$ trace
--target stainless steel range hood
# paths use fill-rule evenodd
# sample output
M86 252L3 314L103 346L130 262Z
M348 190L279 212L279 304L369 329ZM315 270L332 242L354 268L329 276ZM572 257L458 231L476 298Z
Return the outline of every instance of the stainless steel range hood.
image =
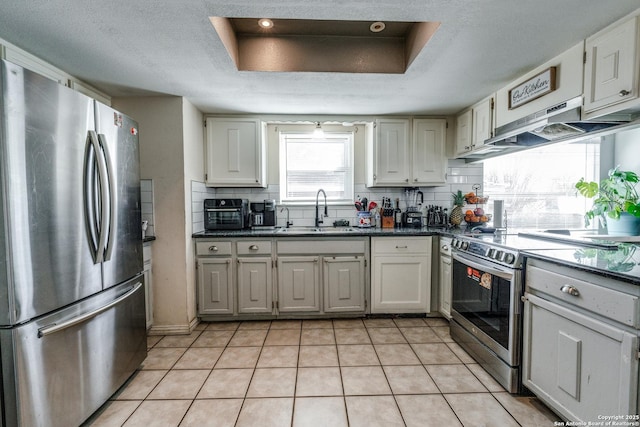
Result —
M628 115L612 116L590 121L582 121L581 116L582 97L580 96L524 117L518 120L496 128L494 137L485 141L483 147L465 156L466 161L476 161L513 152L557 142L581 139L591 136L595 136L604 131L626 125L631 119Z

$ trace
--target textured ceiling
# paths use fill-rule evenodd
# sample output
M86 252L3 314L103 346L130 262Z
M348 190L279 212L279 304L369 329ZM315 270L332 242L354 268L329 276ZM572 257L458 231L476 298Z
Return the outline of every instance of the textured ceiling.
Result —
M0 37L28 51L113 96L164 94L184 96L204 112L217 113L322 114L444 114L454 113L475 102L640 6L638 0L328 0L322 2L305 0L254 1L188 0L143 0L77 1L69 0L21 1L0 0ZM300 19L394 21L440 21L441 26L405 74L294 73L241 72L237 70L209 21L210 16Z

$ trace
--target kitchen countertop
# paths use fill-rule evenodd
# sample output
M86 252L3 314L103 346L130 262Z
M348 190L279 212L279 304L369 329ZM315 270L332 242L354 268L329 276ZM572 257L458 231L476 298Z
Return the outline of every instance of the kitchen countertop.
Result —
M631 283L640 285L640 246L635 244L623 243L619 245L617 250L609 250L581 247L577 247L569 249L553 249L526 250L522 253L528 257L535 258L601 275L607 277Z
M371 227L367 228L349 227L343 229L331 227L321 227L324 231L312 231L310 226L308 233L302 228L291 227L295 232L287 233L287 229L277 228L230 230L208 231L197 232L192 235L193 238L217 238L222 237L231 238L254 237L276 237L280 238L309 237L345 237L349 236L354 237L391 236L426 236L442 234L443 229L438 229L425 227L419 228L387 228ZM347 228L351 230L347 232Z

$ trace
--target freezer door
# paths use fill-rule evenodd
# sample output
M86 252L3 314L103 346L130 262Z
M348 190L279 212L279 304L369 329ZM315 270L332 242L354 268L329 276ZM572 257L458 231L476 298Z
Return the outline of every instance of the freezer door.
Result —
M143 280L141 276L131 281L108 290L56 313L11 329L0 330L0 352L2 357L3 399L6 426L78 426L94 412L135 372L146 356L146 339Z
M96 130L101 145L104 149L107 156L107 166L109 177L109 193L108 232L104 255L104 287L107 288L122 282L143 271L140 187L138 139L137 122L115 110L96 101Z
M52 81L8 62L0 61L0 322L0 326L19 323L59 308L100 291L102 287L100 263L96 265L90 252L85 227L84 182L83 173L88 130L94 128L94 111L93 100Z

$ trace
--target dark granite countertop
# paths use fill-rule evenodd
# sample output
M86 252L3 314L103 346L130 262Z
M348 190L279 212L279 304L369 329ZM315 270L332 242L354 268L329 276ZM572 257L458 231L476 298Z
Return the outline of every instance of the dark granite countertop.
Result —
M233 230L205 231L199 232L192 234L192 238L215 238L224 237L231 238L254 237L276 237L280 238L295 237L344 237L401 236L428 236L441 234L442 229L438 229L425 227L419 228L384 228L372 227L368 228L348 227L345 228L323 227L323 231L313 231L313 227L293 227L289 229L278 228Z
M625 243L620 243L617 250L610 250L579 247L568 249L551 249L529 250L523 251L525 256L575 268L585 271L620 280L640 285L640 245Z

